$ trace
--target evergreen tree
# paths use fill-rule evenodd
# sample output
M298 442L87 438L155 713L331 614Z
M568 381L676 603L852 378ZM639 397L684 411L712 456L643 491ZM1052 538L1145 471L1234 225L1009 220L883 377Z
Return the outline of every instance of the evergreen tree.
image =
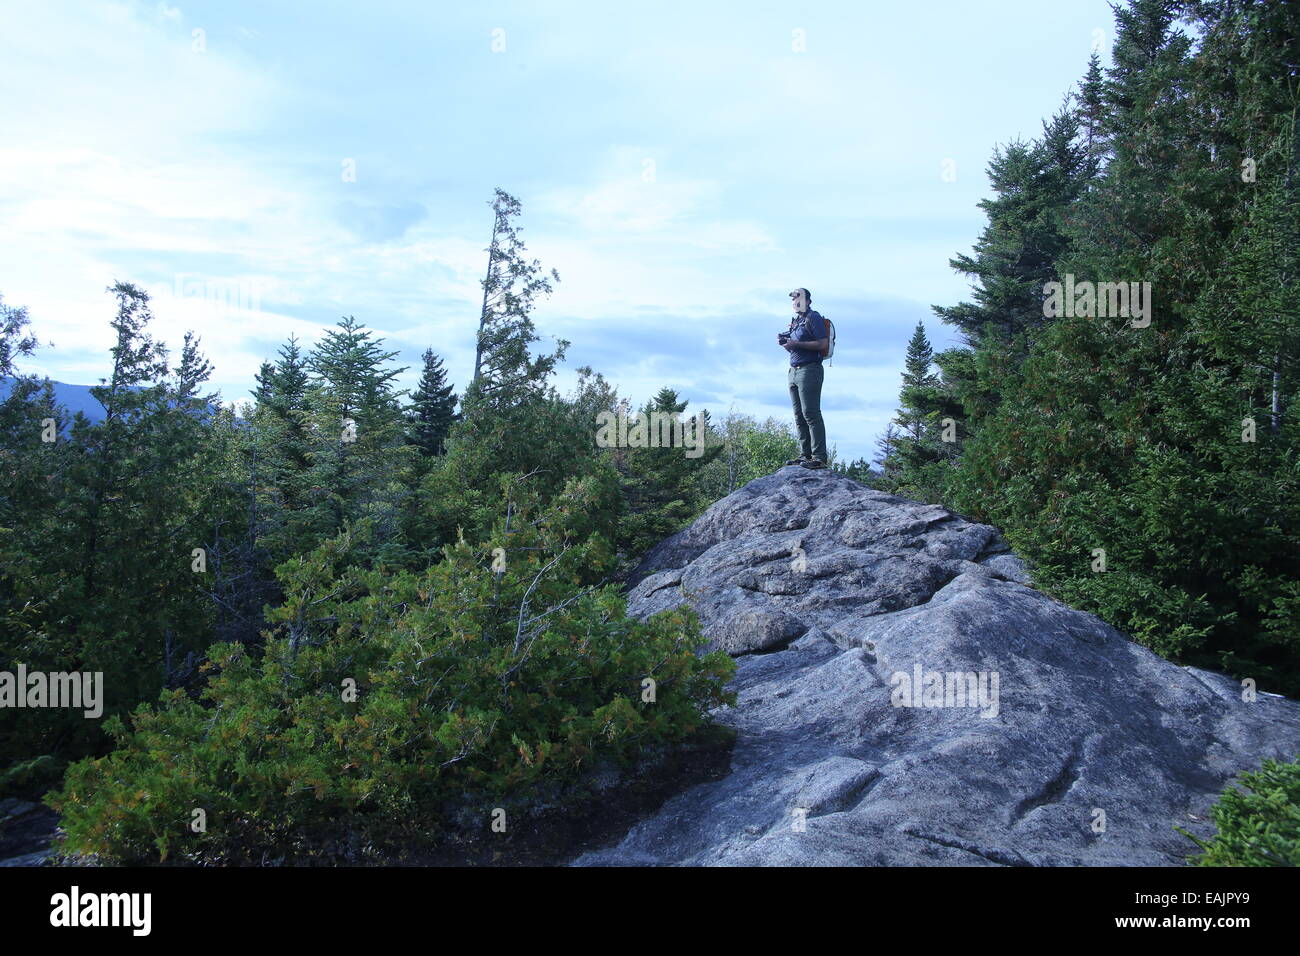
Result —
M279 349L275 364L264 363L254 393L256 404L250 417L248 440L240 451L253 492L253 524L258 547L266 552L270 567L315 545L326 530L315 518L312 468L315 460L315 435L312 428L313 409L308 403L310 379L308 361L293 334Z
M35 337L30 331L30 319L26 307L13 308L6 305L0 295L0 380L15 374L15 360L21 356L33 355L38 343Z
M926 335L923 322L919 320L907 348L900 399L902 406L897 412L895 422L913 443L919 443L924 436L928 422L928 396L936 387L937 381L931 370L933 359L933 350Z
M540 493L545 497L558 491L573 470L562 460L578 451L575 442L585 447L587 440L568 433L567 412L550 382L556 366L563 359L568 343L560 339L555 353L533 355L529 349L540 339L531 317L537 296L551 292L551 286L538 260L526 260L525 247L512 220L522 212L518 201L498 188L493 206L494 225L479 328L475 375L462 400L461 421L454 426L445 445L451 454L460 446L454 465L461 470L457 480L478 486L490 473L538 473ZM552 269L549 275L557 282L560 276ZM569 447L558 451L556 443L563 443Z
M974 257L961 254L949 261L953 268L973 279L972 301L949 307L933 306L934 313L960 331L975 354L972 361L955 360L951 354L940 359L945 388L964 408L965 429L976 430L980 418L996 407L1003 393L1016 388L1016 371L1025 351L1049 320L1044 317L1044 284L1057 279L1056 261L1068 248L1071 210L1097 174L1099 160L1078 142L1080 123L1078 114L1067 105L1043 125L1043 137L1029 144L1015 142L995 150L988 173L997 198L980 202L989 222L975 246Z
M197 655L212 637L213 612L205 596L204 545L209 535L210 506L220 471L209 431L214 398L201 390L211 371L192 334L186 336L177 367L170 368L167 350L146 331L152 317L147 294L126 282L109 288L117 302L112 374L91 392L105 409L104 421L95 424L79 413L66 438L44 442L42 420L52 408L52 397L28 404L28 429L6 436L41 463L43 475L22 476L31 497L4 535L5 565L15 571L0 586L7 607L6 624L0 658L25 663L31 670L102 672L105 715L120 714L163 689L194 680ZM63 713L45 715L45 728L27 738L28 753L9 770L24 776L43 760L52 768L98 744L100 723Z
M429 472L405 517L406 537L424 548L431 559L443 545L465 534L482 534L497 520L500 497L494 489L507 476L526 476L544 502L563 492L570 478L589 475L612 495L617 480L603 453L595 444L595 422L576 420L572 408L556 391L550 380L569 343L559 340L556 353L532 355L530 347L540 339L530 315L538 296L552 289L538 261L524 259L525 248L511 220L522 212L519 202L498 188L493 206L495 219L479 327L476 372L462 399L460 418L450 428L443 455ZM610 521L609 509L601 509L597 523Z
M675 431L667 436L655 431L655 415L665 422L670 415L683 422L683 441L686 428L695 429L695 423L684 421L689 402L680 398L674 389L664 386L639 412L650 425L646 446L615 449L613 460L622 477L624 510L618 525L617 546L628 556L637 556L679 529L697 513L692 494L692 477L723 452L720 446L705 447L699 457L688 457L685 445L677 443ZM630 420L628 427L631 436L635 420ZM653 440L659 447L649 447Z
M1079 83L1078 108L1079 123L1083 132L1086 155L1095 162L1105 153L1106 141L1104 118L1106 110L1104 79L1100 64L1100 56L1094 52L1090 57L1089 63L1084 79Z
M976 350L972 363L1006 371L1010 383L980 421L952 484L952 506L998 525L1035 566L1036 582L1062 599L1096 613L1168 657L1249 676L1287 692L1300 685L1300 655L1293 641L1300 619L1300 548L1297 500L1295 396L1297 199L1295 88L1277 78L1295 75L1294 43L1300 16L1294 5L1137 2L1117 12L1117 43L1104 86L1105 170L1071 208L1056 272L1096 281L1150 282L1150 324L1136 327L1127 317L1078 315L1053 320L1023 356ZM1198 46L1173 25L1179 13L1202 25Z
M52 383L21 371L17 359L34 354L38 343L31 331L27 309L6 307L0 298L0 376L11 377L11 386L0 406L0 670L14 672L19 661L36 670L41 664L77 664L76 646L64 635L51 627L61 610L57 591L68 576L64 568L51 567L50 526L60 513L60 489L53 479L63 467L60 431L68 420L66 409L56 406ZM43 708L7 710L0 724L0 794L32 796L57 778L78 720Z
M313 532L327 538L341 531L345 523L366 516L373 517L378 552L396 561L402 548L397 542L397 501L406 495L401 479L411 463L410 448L405 443L403 415L400 400L404 393L395 390L392 381L406 369L387 367L398 352L384 352L380 339L349 315L327 332L310 354L306 364L312 375L307 394L312 436L312 464L308 473L316 500L311 508Z
M900 395L900 407L892 424L898 429L887 434L880 449L888 455L882 460L882 474L888 477L891 491L923 500L935 500L941 495L947 466L960 451L956 441L956 423L961 413L960 404L931 370L935 356L922 324L919 320L908 345Z
M538 260L525 259L526 248L512 220L521 214L522 208L518 200L498 188L493 202L494 222L486 278L482 280L483 296L478 332L474 376L465 397L466 416L472 419L481 411L492 414L524 397L544 394L547 380L569 345L561 339L555 354L531 356L528 348L539 339L530 315L538 295L552 292L550 280L559 281L558 271L552 269L547 277Z
M878 477L874 486L881 490L893 493L897 488L900 476L900 464L897 452L897 446L900 436L897 425L892 421L887 424L885 431L876 439L877 451L875 461L878 471Z
M407 412L408 430L408 442L417 448L423 457L437 456L444 453L446 438L455 419L455 400L453 387L446 382L446 374L442 361L430 348L423 354L423 372L418 386L412 397L412 403Z
M275 367L273 363L263 361L258 372L253 376L258 386L250 393L259 404L264 404L271 398L274 382Z
M122 550L104 541L119 524L116 503L125 497L119 493L134 471L131 460L132 452L141 447L146 427L147 410L163 393L161 381L167 373L166 350L143 330L152 319L147 294L126 283L118 283L109 289L117 299L119 311L111 324L117 340L111 350L113 365L110 378L90 390L106 412L102 426L92 430L84 422L79 430L80 445L94 455L87 462L90 473L85 492L84 538L86 554L82 567L82 596L88 607L94 605L102 566L119 558Z
M835 466L833 470L854 480L872 487L878 476L865 459L859 458L851 462Z
M306 406L306 399L310 382L309 365L298 344L296 336L291 334L287 342L280 348L276 362L272 368L268 398L268 404L286 421L290 420L293 412L303 410Z

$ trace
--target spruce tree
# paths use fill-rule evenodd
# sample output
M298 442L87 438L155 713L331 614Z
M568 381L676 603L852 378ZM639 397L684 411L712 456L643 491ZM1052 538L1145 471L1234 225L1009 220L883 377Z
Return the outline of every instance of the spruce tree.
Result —
M445 442L455 418L456 401L453 388L446 380L446 373L441 359L430 348L423 354L423 372L418 386L412 396L412 402L407 411L408 442L417 448L423 457L442 455L445 450Z
M1208 3L1178 4L1138 1L1117 12L1117 45L1103 87L1104 170L1068 211L1065 248L1056 260L1056 272L1092 281L1150 282L1150 325L1111 315L1060 317L1043 330L1022 358L977 349L971 361L980 379L1005 369L1011 383L985 411L952 485L952 506L998 525L1035 567L1036 582L1063 600L1095 613L1167 657L1233 672L1293 693L1300 662L1291 639L1300 620L1297 514L1295 392L1297 200L1294 91L1277 79L1294 73L1294 42L1300 15L1293 5ZM1179 13L1203 28L1197 45L1173 25Z
M48 444L34 428L27 438L45 470L27 511L5 537L19 574L3 583L6 599L28 609L8 634L19 642L0 649L0 657L23 660L33 670L83 670L103 673L105 716L122 713L162 690L194 680L196 658L212 639L214 613L205 593L205 549L211 527L212 503L222 472L209 427L215 412L213 397L202 390L211 370L192 334L186 336L177 365L172 369L166 348L147 331L152 318L148 295L129 283L118 283L109 289L117 301L111 375L91 390L104 408L105 419L95 423L79 413L67 434ZM101 724L74 715L49 721L50 736L36 735L55 762L98 744ZM41 415L52 403L43 400L30 411ZM47 500L58 504L47 510L40 505Z
M972 300L951 307L933 306L934 313L963 333L968 350L949 350L936 358L949 404L942 417L954 417L962 438L979 430L981 419L997 408L1004 394L1016 391L1023 356L1050 320L1044 316L1044 284L1058 279L1057 260L1067 251L1073 230L1072 221L1078 201L1096 178L1101 162L1080 139L1080 114L1066 103L1044 124L1042 137L1029 144L1015 142L996 150L988 170L996 198L980 202L989 222L975 245L974 256L958 255L949 264L973 280ZM932 483L925 482L926 490L913 492L926 498L937 493ZM950 444L936 456L949 457L958 450Z
M901 466L897 451L899 433L897 425L892 421L887 424L884 432L878 436L876 444L877 450L875 461L878 471L878 475L874 486L881 490L893 493L898 486Z
M557 459L556 441L568 444L567 455L573 455L575 438L564 433L566 414L550 380L569 343L560 340L555 354L532 354L531 347L541 339L530 316L539 295L551 293L551 285L538 260L526 260L526 249L512 220L521 214L520 202L498 188L493 206L494 226L478 332L475 375L462 398L461 421L452 429L447 442L448 448L463 447L457 466L468 466L458 480L476 482L495 472L523 474L537 472L546 487L540 491L544 497L563 486L564 476L572 471ZM558 272L551 270L550 277L558 281Z
M404 522L406 539L423 547L427 556L436 555L441 545L464 534L481 533L499 519L499 482L525 477L544 502L563 492L568 481L591 471L590 465L598 456L594 422L578 422L550 380L569 343L559 340L555 354L533 354L531 348L540 338L530 315L539 296L551 292L551 285L538 260L525 259L525 247L512 220L522 212L519 202L499 188L493 203L494 224L477 337L475 376L462 397L460 418L452 425L444 445L446 452L428 473ZM615 480L607 465L596 468L603 483ZM558 282L559 275L552 269L549 276Z
M402 549L396 542L396 500L406 495L401 481L410 461L404 435L401 396L392 383L406 369L387 366L399 353L383 351L382 341L350 315L324 334L305 362L312 375L306 400L310 408L313 459L309 475L317 499L311 509L315 534L329 538L342 530L345 523L369 514L376 519L377 551L391 558Z
M307 359L293 335L280 347L274 364L264 363L254 395L256 402L249 422L248 440L241 452L254 493L254 525L258 546L266 551L271 566L314 547L326 529L318 526L311 510L316 500L312 471L316 456L309 392L310 376Z
M1104 118L1106 110L1103 75L1098 54L1094 52L1090 57L1088 66L1084 79L1079 83L1078 110L1079 123L1084 135L1084 143L1087 155L1095 160L1105 152L1105 133Z
M900 399L902 406L897 412L895 422L911 441L919 443L924 436L927 423L927 395L938 385L931 369L933 361L933 350L926 335L923 322L919 320L907 347Z
M482 280L483 296L478 328L474 376L465 396L466 416L473 419L481 410L489 413L518 402L522 397L542 395L550 374L563 356L568 344L561 339L555 354L532 356L528 349L539 337L530 316L537 296L552 292L551 279L559 282L559 273L553 269L547 275L538 260L525 259L526 248L512 220L521 214L522 208L518 200L498 188L493 203L494 221L486 277Z
M21 356L29 356L33 354L38 344L36 337L30 333L30 320L26 307L17 308L6 306L0 295L0 379L7 378L15 374L15 360Z
M887 436L887 456L882 463L882 472L889 477L892 491L925 500L935 500L941 495L946 465L959 453L955 430L961 411L956 399L933 372L934 354L922 324L919 320L908 345L900 395L900 407L892 424L898 429Z
M613 457L621 475L625 511L619 523L617 542L621 551L631 556L637 556L680 528L696 513L692 496L692 478L723 452L720 446L706 447L699 457L687 457L685 446L676 444L675 432L667 438L672 444L663 446L664 434L655 432L655 414L660 415L662 421L673 415L686 427L695 428L695 423L684 422L689 401L680 399L676 391L665 386L639 410L649 424L646 446L618 449ZM629 420L629 435L639 419ZM650 447L651 433L655 433L654 441L660 446Z
M0 298L0 372L10 379L8 392L0 400L0 524L0 670L13 672L18 661L32 669L65 670L79 666L79 649L74 637L57 624L66 607L58 592L75 586L74 567L52 559L65 556L50 535L66 518L63 509L63 483L57 478L66 467L66 409L56 406L52 384L22 370L17 360L34 353L38 343L31 331L27 309L6 307ZM84 742L85 720L53 709L7 709L0 723L0 792L13 796L34 796L58 777L69 746Z

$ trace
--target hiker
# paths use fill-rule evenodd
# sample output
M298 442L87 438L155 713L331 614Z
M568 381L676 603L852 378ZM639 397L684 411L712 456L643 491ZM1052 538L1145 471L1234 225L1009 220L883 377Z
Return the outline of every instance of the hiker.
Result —
M790 360L788 382L800 444L800 457L786 461L786 465L798 465L812 469L826 468L827 459L826 435L821 409L821 392L824 374L822 360L829 347L829 335L826 321L818 312L810 310L811 296L807 289L801 287L789 293L794 310L789 331L778 335L778 343L789 352Z

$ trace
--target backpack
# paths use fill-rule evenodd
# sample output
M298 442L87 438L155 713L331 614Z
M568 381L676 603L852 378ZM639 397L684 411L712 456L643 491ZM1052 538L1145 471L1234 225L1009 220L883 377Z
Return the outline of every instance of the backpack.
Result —
M836 334L834 326L830 319L821 316L826 326L828 343L826 349L820 353L824 358L829 359L833 356L836 338ZM792 317L790 329L793 330L795 321Z

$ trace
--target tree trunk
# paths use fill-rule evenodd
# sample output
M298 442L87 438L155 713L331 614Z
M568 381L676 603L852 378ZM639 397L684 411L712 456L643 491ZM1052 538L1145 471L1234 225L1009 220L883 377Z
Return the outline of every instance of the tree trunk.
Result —
M500 222L500 214L494 207L494 225L489 250L489 260L487 272L484 282L484 290L476 346L476 358L472 384L479 382L481 373L482 351L482 334L486 324L490 283L493 272L497 243L498 229Z

